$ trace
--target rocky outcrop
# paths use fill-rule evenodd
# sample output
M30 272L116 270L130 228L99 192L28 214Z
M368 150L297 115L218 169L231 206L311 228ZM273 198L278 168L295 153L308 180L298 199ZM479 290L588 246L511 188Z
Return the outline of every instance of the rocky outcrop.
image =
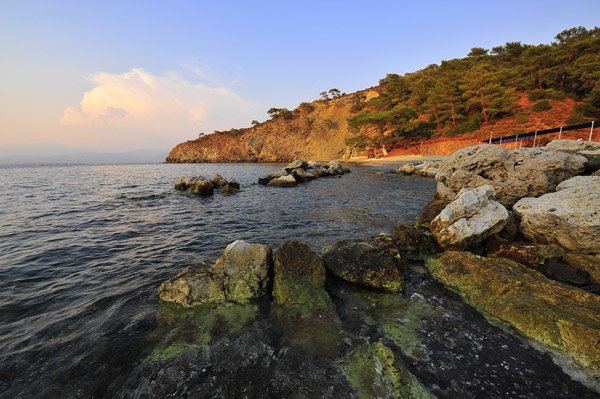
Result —
M415 164L410 162L399 166L395 171L396 174L400 174L411 175L415 172Z
M175 190L185 191L201 195L212 195L215 189L220 190L223 194L228 195L235 193L240 189L240 184L234 179L229 181L219 174L215 174L210 180L200 177L192 177L182 176L178 178L175 184Z
M182 176L177 179L175 186L175 190L185 191L193 193L200 195L212 195L214 191L214 187L212 183L208 180L202 177L192 177Z
M391 237L383 236L377 236L369 240L342 240L322 249L321 254L323 261L328 272L348 282L393 292L401 292L404 288L404 280L402 272L404 268L399 251Z
M579 155L560 152L547 151L537 148L526 148L510 151L498 146L490 145L479 145L459 150L439 166L436 176L438 197L452 202L457 194L462 188L470 188L488 184L494 187L497 195L497 201L508 207L525 197L534 197L553 191L558 184L584 171L587 159Z
M269 273L272 263L272 251L267 245L251 244L241 240L237 240L226 247L224 254L211 265L203 264L192 268L188 268L178 275L161 284L158 290L159 298L164 301L177 303L185 307L191 307L197 305L231 302L244 304L265 294L269 283Z
M399 166L394 172L398 174L410 175L415 174L425 177L435 177L438 171L439 163L432 161L427 161L419 164L415 164L410 162Z
M600 168L600 142L593 142L573 140L554 140L542 148L549 151L556 151L576 154L584 157L587 159L586 168L593 171Z
M307 182L316 178L327 176L340 176L350 172L350 170L344 167L338 162L333 160L324 165L319 162L311 161L296 160L285 166L282 170L275 172L270 172L264 177L258 178L258 184L279 187L294 187L298 184Z
M395 227L393 236L394 242L400 252L402 259L410 261L421 261L426 259L430 256L439 252L440 248L435 239L427 230L417 228L411 225L402 224Z
M434 397L408 370L401 359L397 359L392 350L379 342L368 345L361 345L349 353L346 357L346 364L340 369L347 380L356 391L356 397L360 399L387 398L429 399Z
M484 313L507 323L527 337L545 344L552 348L569 353L581 365L600 374L600 334L600 297L570 286L548 279L540 273L513 261L501 258L484 258L468 252L447 251L438 258L433 258L428 261L428 267L433 276L448 287L460 294L463 300Z
M576 251L582 254L600 254L600 177L592 176L577 176L558 185L555 193L549 193L537 198L523 198L513 206L513 210L520 219L520 232L530 241L549 244L554 243L570 251Z
M286 313L291 316L309 317L315 314L329 312L333 305L329 296L324 288L326 277L326 270L322 260L308 245L298 241L291 240L283 242L275 253L274 268L273 296L275 305L285 309Z
M490 185L484 185L476 188L465 188L460 190L455 200L446 206L437 217L432 220L430 227L432 233L442 247L447 248L465 248L481 242L490 235L500 232L508 221L509 217L508 211L499 203L493 200L495 193L494 188Z

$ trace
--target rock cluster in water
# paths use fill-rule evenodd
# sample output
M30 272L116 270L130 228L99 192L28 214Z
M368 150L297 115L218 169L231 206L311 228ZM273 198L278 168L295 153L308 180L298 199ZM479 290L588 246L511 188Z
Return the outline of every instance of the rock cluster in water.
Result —
M234 179L228 180L219 174L215 174L210 180L200 176L196 177L180 176L175 183L175 190L185 191L204 196L213 195L214 190L220 190L223 194L230 195L240 190L240 184Z
M258 184L279 187L294 187L301 183L304 183L317 178L331 176L341 176L347 173L350 173L350 169L344 167L337 161L333 160L323 164L321 162L311 161L295 160L279 171L270 173L265 176L258 179Z
M435 161L428 161L416 164L411 162L409 162L401 165L395 169L394 173L404 175L420 175L420 176L433 178L437 174L439 166L439 162Z

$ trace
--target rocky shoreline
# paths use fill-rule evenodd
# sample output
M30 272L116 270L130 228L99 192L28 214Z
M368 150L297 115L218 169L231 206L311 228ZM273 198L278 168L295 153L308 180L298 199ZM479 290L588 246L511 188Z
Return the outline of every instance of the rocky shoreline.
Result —
M258 301L270 301L270 312L281 333L306 344L300 348L320 352L337 351L342 340L339 310L334 303L347 294L326 288L330 278L402 298L407 295L406 280L415 270L438 281L487 318L504 323L521 335L569 357L589 376L593 386L600 386L600 212L600 177L594 175L599 166L600 143L551 142L546 148L509 150L489 145L470 146L435 164L400 166L398 173L435 177L437 184L436 196L423 210L416 224L397 226L394 232L360 240L341 240L317 252L297 240L284 241L275 252L268 246L237 241L229 245L220 259L188 269L162 284L158 291L160 300L187 308L233 304L247 306ZM432 397L431 385L423 384L389 347L384 320L374 326L383 331L383 337L349 351L338 369L358 397ZM298 161L287 166L281 176L267 176L264 185L290 175L296 183L305 175L322 167ZM328 164L326 169L338 170L338 165Z

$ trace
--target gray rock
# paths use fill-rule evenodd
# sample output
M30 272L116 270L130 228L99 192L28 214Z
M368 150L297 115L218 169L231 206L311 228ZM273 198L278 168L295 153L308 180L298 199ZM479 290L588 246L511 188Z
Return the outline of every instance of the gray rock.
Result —
M415 171L415 165L412 163L405 163L397 168L395 171L396 174L400 174L411 175L416 172Z
M216 260L212 265L202 264L193 268L188 268L178 275L162 283L158 290L159 298L164 301L177 303L185 307L191 307L196 305L218 303L232 302L244 304L265 294L269 283L269 270L272 266L272 251L268 245L252 244L238 240L227 246L222 257Z
M461 190L454 201L447 205L438 216L433 219L430 225L431 232L443 248L465 248L481 242L486 238L501 231L509 219L508 211L499 203L493 200L495 192L491 185L484 185L476 188L466 188Z
M271 180L268 182L268 186L283 187L293 187L297 186L298 183L294 177L294 176L290 175L286 175L281 177L275 178Z
M224 177L217 173L210 180L214 187L215 188L220 188L229 184L229 183Z
M318 169L322 167L322 166L321 162L315 161L309 161L308 160L306 169Z
M600 176L578 176L563 182L556 187L556 192L543 195L537 198L523 198L513 206L513 210L520 219L519 228L522 235L531 241L541 243L555 243L570 251L576 251L582 254L591 254L600 253Z
M258 184L264 185L268 185L270 181L279 177L287 176L288 172L284 170L280 170L282 171L272 172L268 173L266 176L258 179Z
M405 266L401 261L400 253L394 242L393 237L376 237L370 240L342 240L322 249L321 253L326 269L332 274L348 282L393 292L401 292L404 288L404 280L402 272Z
M291 174L298 183L303 183L309 180L308 179L306 172L301 168L296 168L291 171Z
M202 177L196 177L190 178L186 176L182 176L177 179L175 186L175 190L186 191L201 195L212 195L214 191L214 188L211 182L207 180Z
M585 168L586 158L575 154L547 151L537 148L526 148L510 151L494 145L479 145L459 150L441 164L436 175L437 187L437 193L439 197L451 202L462 188L478 187L485 184L493 185L497 195L497 201L506 206L511 206L521 198L541 195L553 191L557 184L583 172Z
M229 186L234 189L237 190L241 189L240 188L240 185L238 181L235 179L231 179L229 182Z
M294 169L300 168L304 169L307 167L307 163L305 161L301 160L294 160L294 161L290 163L285 167L284 168L285 171L290 172Z
M587 159L586 168L593 170L600 168L600 142L592 142L573 140L554 140L542 148L549 151L556 151L576 154L584 157Z

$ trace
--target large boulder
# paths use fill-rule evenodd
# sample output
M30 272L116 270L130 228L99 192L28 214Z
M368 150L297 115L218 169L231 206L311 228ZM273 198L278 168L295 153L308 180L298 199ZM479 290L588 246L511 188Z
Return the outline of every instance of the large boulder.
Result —
M200 195L212 195L214 192L214 188L211 182L207 180L202 177L194 177L182 176L177 179L175 186L175 190L186 191Z
M586 254L600 253L600 177L594 176L578 176L561 183L556 187L557 191L553 193L549 193L537 198L523 198L513 206L513 210L520 219L519 229L523 236L533 242L546 243L555 243L568 250Z
M272 251L268 245L251 244L241 240L237 240L227 246L222 257L216 260L212 265L204 264L191 268L187 268L183 272L161 284L158 290L159 298L164 301L177 303L185 307L191 307L196 305L231 302L244 304L265 294L269 283L269 270L272 264Z
M441 246L445 248L465 248L481 242L486 238L501 231L509 219L508 211L499 203L493 200L495 193L494 188L490 185L485 185L475 188L465 188L460 191L454 201L447 205L438 216L434 218L430 224L430 230Z
M391 237L377 236L370 240L342 240L322 249L321 253L326 269L332 274L348 282L393 292L401 292L404 288L404 279L402 273L404 266L401 260L400 253Z
M297 241L292 240L283 242L275 253L274 262L274 273L273 292L274 304L285 309L288 314L303 317L309 317L317 313L326 313L332 309L332 302L324 287L326 276L326 270L322 259L307 244Z
M221 188L221 187L229 185L229 183L224 177L217 173L211 178L211 182L215 188Z
M560 152L545 151L538 148L526 148L510 151L498 146L490 145L478 145L459 150L439 166L436 176L437 183L437 192L440 197L448 201L452 201L460 190L466 187L470 188L488 184L493 186L497 195L497 201L506 206L511 206L521 198L538 196L554 190L557 184L584 171L587 159L579 155Z
M584 157L587 159L586 168L593 170L600 168L600 142L593 142L573 140L554 140L542 148L549 151L556 151L576 154Z
M269 186L280 187L294 187L298 185L298 181L295 179L293 175L287 175L279 177L273 179L269 181L267 185Z
M484 258L468 252L454 251L447 251L438 258L432 258L427 263L433 277L461 295L464 301L484 313L505 322L527 337L545 344L552 348L567 352L581 365L600 374L600 348L598 344L600 328L600 297L582 290L547 278L539 272L513 261L501 258Z
M288 174L289 173L284 170L280 170L282 171L272 172L268 173L265 177L262 177L258 179L258 184L263 185L267 185L271 180L288 175Z
M418 227L429 228L430 223L436 216L440 214L443 209L447 206L450 201L442 198L436 193L432 199L425 206L420 212L417 217L416 226Z

